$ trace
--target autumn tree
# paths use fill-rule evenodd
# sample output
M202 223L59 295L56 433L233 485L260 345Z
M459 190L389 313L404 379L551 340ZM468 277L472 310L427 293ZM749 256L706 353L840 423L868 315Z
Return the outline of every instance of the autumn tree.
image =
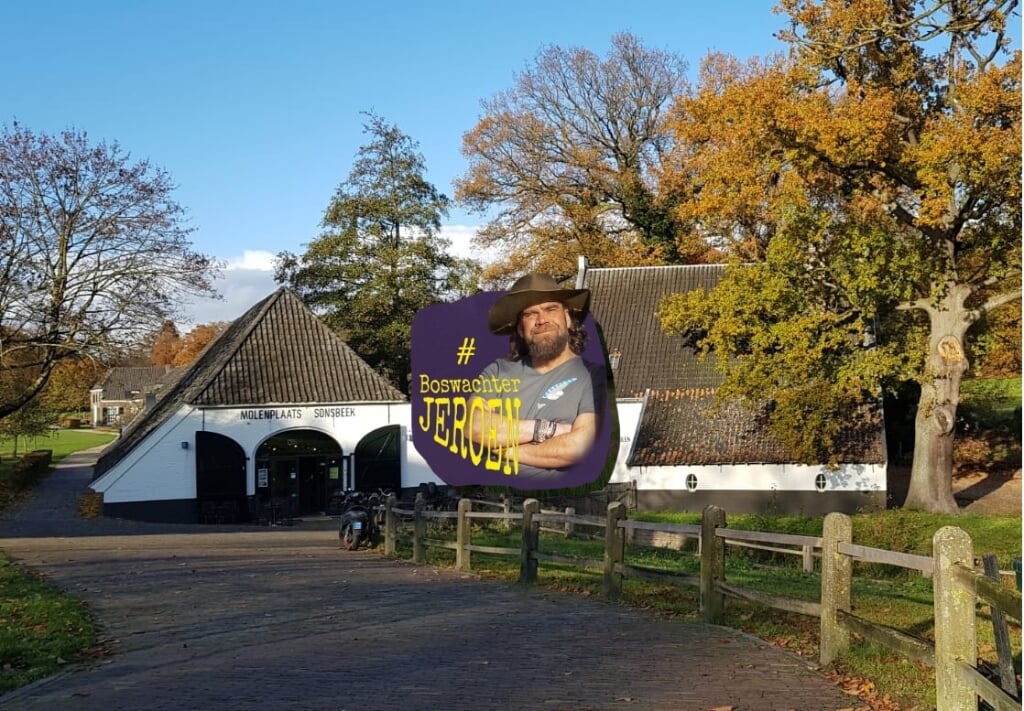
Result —
M974 377L1019 377L1022 369L1022 314L1021 301L987 314L978 321L976 336L973 341L971 352L972 373Z
M290 287L369 364L405 393L409 387L411 322L419 308L463 294L474 273L474 263L448 255L449 242L440 236L441 221L447 214L450 200L425 179L425 162L416 142L372 112L363 128L371 140L359 149L353 168L328 205L322 222L324 231L307 245L302 256L282 251L276 258L275 280Z
M22 387L6 391L0 402L0 417L5 417L31 401L42 391L60 361L88 356L101 359L121 353L177 312L183 294L212 295L211 278L218 265L192 250L182 208L172 199L173 186L168 174L144 161L132 161L117 144L91 143L85 134L68 130L57 135L38 134L15 124L0 131L0 372L11 372Z
M961 381L968 369L968 339L974 324L1021 299L1021 68L1019 51L1009 52L1005 29L1017 0L782 0L780 7L790 15L790 56L742 63L725 57L708 58L696 92L679 100L674 122L677 150L664 188L684 204L683 213L708 234L739 247L746 265L735 264L712 294L680 296L663 304L663 322L670 331L686 332L717 354L727 378L722 393L766 406L777 432L808 460L831 455L840 420L908 377L920 382L914 457L906 507L949 513L958 511L951 487L953 438Z
M175 323L168 319L162 325L159 332L153 338L151 348L151 363L155 366L165 366L173 363L182 346L181 336Z
M222 332L230 325L226 322L214 322L196 326L180 339L178 349L172 360L171 364L177 367L186 366L194 362L206 347Z
M106 364L88 357L63 359L56 365L46 386L40 396L46 408L55 413L66 412L75 412L89 410L91 405L90 392L93 386L97 384L108 369Z
M467 173L456 182L456 199L473 211L498 213L477 236L483 247L499 246L505 257L486 270L486 279L505 288L510 280L533 268L557 275L573 274L579 254L597 266L617 266L679 261L692 257L679 237L683 229L674 211L657 195L655 175L673 140L663 121L667 108L685 85L683 60L673 53L645 48L635 36L626 33L613 36L611 50L603 60L588 49L549 47L539 53L533 66L517 76L513 88L483 102L484 115L476 126L464 135L462 152L469 162Z

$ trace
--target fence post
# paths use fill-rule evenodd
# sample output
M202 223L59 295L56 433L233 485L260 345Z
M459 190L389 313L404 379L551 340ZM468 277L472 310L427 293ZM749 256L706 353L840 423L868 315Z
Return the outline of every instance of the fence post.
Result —
M850 557L839 552L840 543L852 543L852 522L849 516L835 512L826 515L823 524L821 588L819 661L821 665L828 665L848 650L850 643L850 632L839 620L839 610L851 611L852 562Z
M814 573L814 565L813 546L809 545L804 545L802 549L803 572L808 573Z
M715 535L715 529L726 526L725 510L711 504L703 510L701 534L700 571L700 611L701 619L706 622L717 622L721 616L724 608L724 595L715 587L718 581L724 580L725 541Z
M512 501L510 496L505 493L502 497L502 509L506 518L502 519L504 528L507 531L511 529L512 523L510 515L512 508Z
M416 495L414 507L413 548L413 563L422 564L426 562L425 544L424 540L426 536L426 522L425 511L426 503L425 498L421 492Z
M395 495L389 495L385 501L385 533L384 554L387 556L394 556L396 551L396 533L397 529L396 522L396 515L393 510L396 500Z
M608 504L607 510L605 541L603 589L605 596L611 599L617 599L622 593L622 577L621 566L624 561L625 535L625 529L619 527L619 523L626 515L626 508L624 504L616 501Z
M935 667L937 711L959 711L977 708L977 695L972 685L964 682L957 668L961 662L974 667L977 655L976 628L976 590L957 583L953 570L958 564L968 568L973 567L973 546L969 535L957 527L944 526L933 535L934 573L933 585L934 605Z
M564 534L567 539L573 536L575 530L575 526L572 521L566 520L564 526ZM566 516L575 516L575 507L566 507L565 512Z
M1013 652L1005 613L996 606L992 606L991 615L993 630L998 656L998 663L1001 688L1011 696L1018 697L1018 691L1013 661ZM1000 574L996 555L992 554L983 555L983 566L987 577L997 582L1000 582Z
M538 561L532 554L538 550L539 536L539 522L534 522L534 516L539 512L540 502L535 499L528 499L523 502L522 536L520 582L530 584L536 582Z
M461 498L458 503L458 514L456 536L457 547L456 550L456 569L463 572L468 572L471 566L470 559L470 552L469 548L471 537L471 531L470 526L471 520L467 515L471 510L471 500L467 498Z

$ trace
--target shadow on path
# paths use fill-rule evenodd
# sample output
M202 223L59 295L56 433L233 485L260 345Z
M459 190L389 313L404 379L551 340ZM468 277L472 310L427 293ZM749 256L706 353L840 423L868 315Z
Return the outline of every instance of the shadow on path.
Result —
M468 575L384 559L372 552L341 552L334 531L295 529L230 530L220 526L172 526L76 517L77 499L90 478L88 456L65 460L22 509L0 521L0 550L35 569L90 605L100 622L111 656L0 697L4 709L324 709L432 711L438 709L477 711L512 708L575 711L624 709L694 711L723 706L743 711L848 709L850 700L806 662L776 647L727 628L665 620L599 600L481 580Z

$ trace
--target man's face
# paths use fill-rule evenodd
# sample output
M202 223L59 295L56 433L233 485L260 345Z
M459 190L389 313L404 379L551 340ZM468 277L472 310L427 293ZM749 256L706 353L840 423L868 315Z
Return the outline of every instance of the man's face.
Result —
M527 308L520 314L518 332L528 346L531 359L536 362L550 360L562 354L568 345L571 320L569 312L561 302L553 301L533 305Z

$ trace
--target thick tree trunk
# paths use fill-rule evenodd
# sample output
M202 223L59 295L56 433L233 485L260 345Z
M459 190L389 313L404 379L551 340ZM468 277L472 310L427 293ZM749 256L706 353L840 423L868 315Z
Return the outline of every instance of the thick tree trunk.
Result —
M965 290L953 286L939 305L926 307L931 323L928 358L916 417L914 454L908 493L904 508L947 514L958 513L959 509L952 492L953 451L954 435L961 381L968 368L963 342L972 315L964 308Z

